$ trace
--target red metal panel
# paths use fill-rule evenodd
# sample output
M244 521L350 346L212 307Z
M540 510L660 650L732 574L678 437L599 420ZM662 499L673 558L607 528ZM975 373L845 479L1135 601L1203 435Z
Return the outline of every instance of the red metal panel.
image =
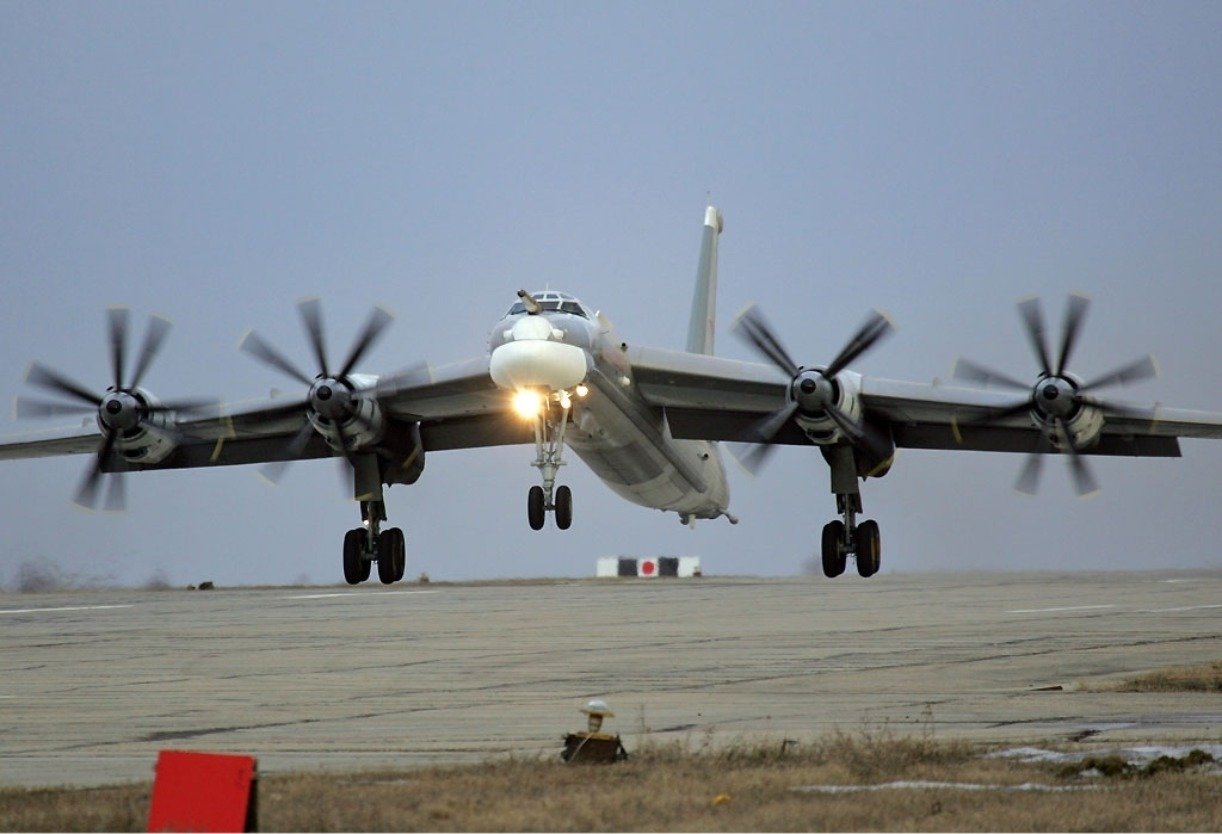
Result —
M256 771L256 760L250 756L178 751L161 751L158 758L148 825L148 832L241 832L250 830L246 825L253 820L253 784Z

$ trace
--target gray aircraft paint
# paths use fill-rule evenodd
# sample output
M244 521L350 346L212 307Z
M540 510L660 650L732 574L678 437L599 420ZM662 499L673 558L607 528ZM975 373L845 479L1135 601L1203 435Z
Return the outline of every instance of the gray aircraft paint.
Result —
M706 211L705 222L698 266L686 347L688 353L710 354L714 353L717 283L718 243L719 237L724 228L724 221L719 211L711 205Z

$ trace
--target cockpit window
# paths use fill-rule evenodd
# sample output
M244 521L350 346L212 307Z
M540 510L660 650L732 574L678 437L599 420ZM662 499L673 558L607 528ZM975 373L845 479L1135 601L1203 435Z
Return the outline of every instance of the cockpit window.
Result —
M580 302L570 295L553 291L546 291L532 295L544 312L559 312L579 316L583 318L591 318L590 314ZM512 305L506 315L511 316L526 313L526 304L519 300Z
M566 313L583 317L587 317L586 314L579 304L573 301L555 300L540 301L541 308L545 311Z

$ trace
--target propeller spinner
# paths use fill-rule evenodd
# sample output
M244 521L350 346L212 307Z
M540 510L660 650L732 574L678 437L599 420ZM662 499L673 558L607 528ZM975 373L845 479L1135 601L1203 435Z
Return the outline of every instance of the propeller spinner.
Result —
M1150 412L1111 402L1105 402L1089 394L1100 389L1144 380L1157 375L1157 367L1152 356L1143 357L1086 382L1067 372L1068 365L1091 302L1084 295L1070 295L1055 363L1049 350L1042 309L1038 298L1025 299L1017 305L1026 334L1041 369L1035 385L1020 381L1009 375L967 360L957 360L953 373L956 378L986 386L992 385L1028 393L1023 399L994 410L963 425L976 425L993 423L1018 414L1031 413L1044 427L1035 450L1029 454L1015 486L1021 492L1034 494L1037 490L1044 455L1062 448L1068 452L1070 469L1076 492L1083 497L1098 491L1098 483L1084 457L1072 424L1084 407L1106 408L1110 411L1152 417Z

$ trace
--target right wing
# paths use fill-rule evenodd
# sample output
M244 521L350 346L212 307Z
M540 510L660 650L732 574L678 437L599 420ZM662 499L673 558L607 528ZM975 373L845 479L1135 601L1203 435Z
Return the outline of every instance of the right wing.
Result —
M408 431L418 423L424 452L534 442L530 426L512 418L506 396L490 379L486 356L432 369L424 367L374 380L361 391L375 394L387 418L386 432ZM139 462L127 456L117 447L102 464L105 471L133 471L206 467L329 457L336 454L316 431L294 455L288 446L305 424L307 407L303 401L274 397L266 400L219 406L198 412L190 418L161 426L146 424L147 431L168 440L174 449L159 460ZM99 452L102 434L91 420L85 426L32 432L0 439L0 460Z

